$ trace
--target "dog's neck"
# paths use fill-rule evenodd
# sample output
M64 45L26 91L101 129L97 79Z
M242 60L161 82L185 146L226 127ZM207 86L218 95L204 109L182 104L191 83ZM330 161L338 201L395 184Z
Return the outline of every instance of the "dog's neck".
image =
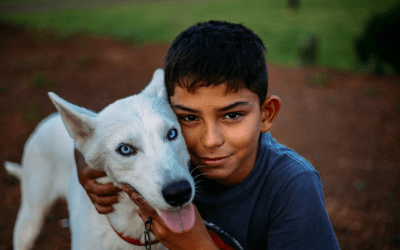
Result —
M111 213L105 215L107 218L110 225L120 238L127 242L135 245L144 246L144 238L145 226L142 220L135 210L139 207L131 201L126 193L121 192L121 197L119 198L119 202L113 205L114 211ZM150 237L151 244L154 244L158 242L155 237L151 232Z
M146 244L141 242L140 238L134 238L123 236L122 233L118 232L110 223L110 225L119 237L125 241L129 243L134 245L145 246ZM154 241L150 241L150 245L152 245L160 242L157 240L152 240Z

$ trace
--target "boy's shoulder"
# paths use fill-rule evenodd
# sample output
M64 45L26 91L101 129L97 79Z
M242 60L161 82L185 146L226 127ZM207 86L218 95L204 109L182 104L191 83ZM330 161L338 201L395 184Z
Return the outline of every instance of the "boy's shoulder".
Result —
M268 132L261 135L260 144L259 158L263 158L268 161L268 165L279 166L287 166L296 174L307 172L317 172L314 168L311 163L295 151L292 149L280 143L275 139Z
M311 163L292 149L280 143L267 132L261 135L259 153L256 165L260 173L264 173L264 175L268 180L269 183L275 183L275 185L280 184L281 187L293 182L305 176L315 179L319 181L320 177L318 173L314 168Z

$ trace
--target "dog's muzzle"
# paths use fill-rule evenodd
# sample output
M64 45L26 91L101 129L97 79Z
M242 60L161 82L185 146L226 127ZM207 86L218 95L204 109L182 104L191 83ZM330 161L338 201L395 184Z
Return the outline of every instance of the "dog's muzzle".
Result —
M184 204L189 201L192 195L192 188L190 184L187 180L182 180L170 183L163 188L162 193L164 198L167 203L174 207L180 207Z

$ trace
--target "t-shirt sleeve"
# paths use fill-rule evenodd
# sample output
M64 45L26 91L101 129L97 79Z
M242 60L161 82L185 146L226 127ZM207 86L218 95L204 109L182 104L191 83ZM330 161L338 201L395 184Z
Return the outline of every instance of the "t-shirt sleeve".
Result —
M276 199L276 203L272 212L272 218L267 236L268 242L268 249L277 249L281 250L292 249L323 250L340 249L325 207L322 187L317 173L312 171L299 174L291 180L279 195L280 197Z

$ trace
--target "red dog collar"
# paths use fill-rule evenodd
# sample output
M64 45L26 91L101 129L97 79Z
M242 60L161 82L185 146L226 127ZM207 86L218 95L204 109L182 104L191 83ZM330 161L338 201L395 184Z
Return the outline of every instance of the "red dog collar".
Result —
M129 243L134 245L145 246L145 244L140 242L140 239L130 238L132 237L126 237L124 236L120 233L110 224L113 229L120 238ZM158 240L155 240L150 242L151 245L155 244L159 242Z

